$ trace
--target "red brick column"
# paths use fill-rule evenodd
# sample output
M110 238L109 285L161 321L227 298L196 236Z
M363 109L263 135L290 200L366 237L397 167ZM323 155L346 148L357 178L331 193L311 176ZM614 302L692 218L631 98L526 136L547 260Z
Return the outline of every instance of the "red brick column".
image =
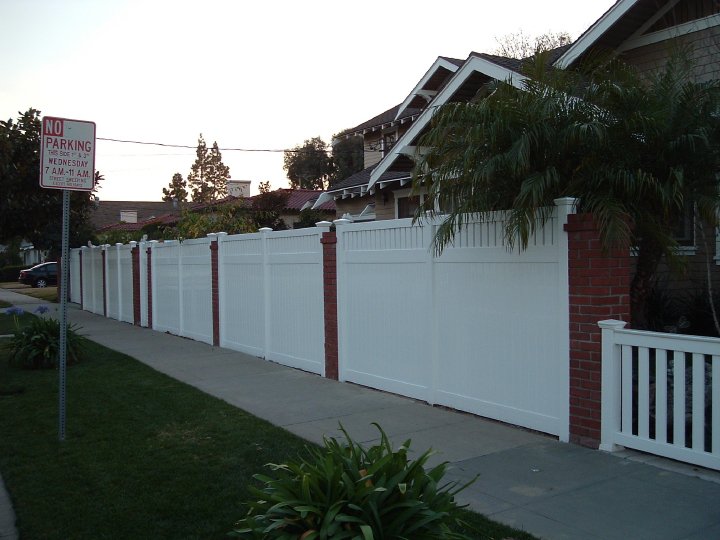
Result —
M82 247L79 253L79 269L80 303L80 308L82 309L84 308L83 295L83 251Z
M213 346L220 346L220 331L219 308L219 278L218 267L219 269L218 241L217 236L211 237L210 247L211 257L211 278L212 282L211 286L212 306L213 340Z
M103 246L101 257L102 257L102 273L103 295L103 315L107 318L107 300L106 281L107 277L106 276L106 250Z
M331 379L338 380L338 334L337 311L337 281L336 248L337 240L335 232L323 232L321 240L323 251L323 272L324 306L325 352L325 377Z
M140 272L140 248L136 243L131 249L132 273L132 282L133 292L132 296L133 302L133 324L140 327L141 323Z
M153 315L152 307L153 309L152 298L152 267L151 263L152 255L152 251L150 247L148 247L146 252L147 256L146 260L147 268L147 303L148 325L149 328L153 328L153 320L152 313Z
M601 331L597 324L599 320L614 319L630 321L629 292L634 263L628 248L603 251L598 229L590 214L570 214L565 229L568 233L569 264L570 378L570 442L597 449L600 440L601 418Z

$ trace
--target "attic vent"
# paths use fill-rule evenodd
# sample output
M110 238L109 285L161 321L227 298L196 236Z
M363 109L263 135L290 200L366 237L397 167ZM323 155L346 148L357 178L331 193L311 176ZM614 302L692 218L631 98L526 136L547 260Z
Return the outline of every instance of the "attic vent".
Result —
M120 215L120 221L127 223L137 223L138 219L137 210L121 210Z

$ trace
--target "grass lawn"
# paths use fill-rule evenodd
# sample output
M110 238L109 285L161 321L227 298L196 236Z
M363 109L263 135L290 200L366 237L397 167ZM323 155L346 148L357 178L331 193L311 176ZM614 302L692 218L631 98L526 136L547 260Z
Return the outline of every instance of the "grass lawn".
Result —
M241 504L248 496L246 486L267 462L281 462L298 454L307 442L208 395L157 372L127 356L91 343L89 350L91 360L69 368L67 390L67 441L57 442L57 375L55 371L25 371L8 367L6 349L0 349L0 384L20 391L0 393L0 470L13 499L21 538L62 539L223 538L243 512ZM482 516L466 513L479 532L474 537L527 540L535 537L486 521Z
M46 287L44 288L32 288L18 289L14 290L14 292L39 299L49 302L57 302L57 287Z

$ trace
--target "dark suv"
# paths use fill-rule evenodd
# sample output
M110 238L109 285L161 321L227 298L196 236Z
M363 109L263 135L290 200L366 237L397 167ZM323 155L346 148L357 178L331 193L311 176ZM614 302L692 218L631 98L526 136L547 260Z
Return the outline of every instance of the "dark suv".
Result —
M18 280L21 283L41 288L57 284L57 262L46 262L21 271Z

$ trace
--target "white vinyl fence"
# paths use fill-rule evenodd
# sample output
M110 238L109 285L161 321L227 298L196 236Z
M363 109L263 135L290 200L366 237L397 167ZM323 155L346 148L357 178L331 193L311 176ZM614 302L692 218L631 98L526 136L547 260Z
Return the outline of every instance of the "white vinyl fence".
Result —
M106 248L106 282L107 316L114 319L133 323L133 297L131 245L118 244Z
M266 228L259 233L231 236L219 235L219 281L221 346L245 352L297 368L324 375L324 320L322 254L321 235L329 229L329 223L327 227L273 232Z
M96 314L104 315L103 274L103 262L102 255L104 247L100 246L88 248L81 248L83 253L82 257L83 279L82 285L83 297L83 306L86 310Z
M601 448L612 452L618 445L720 470L720 339L623 329L625 322L608 320L598 323L602 329L602 409Z
M462 230L438 258L433 255L431 244L436 224L412 225L410 219L357 224L337 222L339 378L558 435L562 441L569 439L569 352L567 236L563 229L573 200L559 199L555 214L532 239L526 251L511 250L505 245L503 215L499 213L491 220L472 223Z
M80 259L80 249L74 249L69 252L69 257L70 265L69 269L70 281L70 301L79 304L81 300Z
M153 325L154 330L163 331L211 344L213 339L211 262L210 241L209 237L182 241L151 242L151 249Z

